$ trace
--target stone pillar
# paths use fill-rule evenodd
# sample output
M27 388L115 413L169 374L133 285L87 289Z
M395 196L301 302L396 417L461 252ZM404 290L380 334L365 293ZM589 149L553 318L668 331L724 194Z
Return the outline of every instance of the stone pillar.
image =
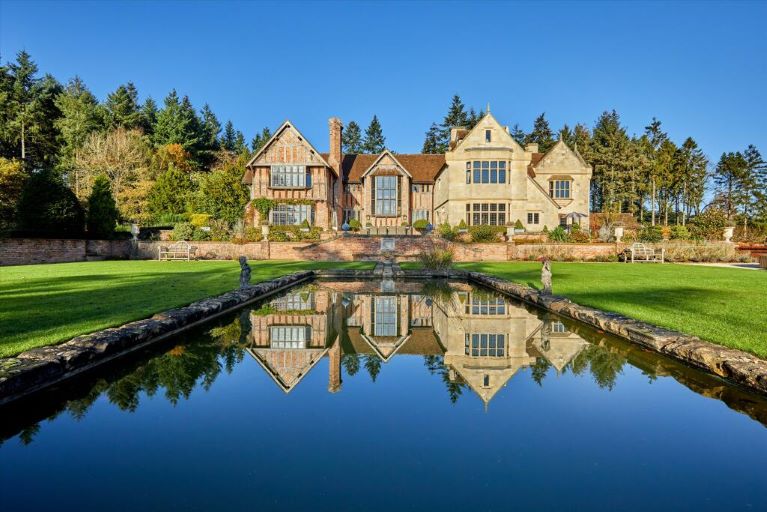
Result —
M340 338L337 338L328 352L329 362L329 373L328 390L331 394L340 391L342 382L341 375L341 343Z

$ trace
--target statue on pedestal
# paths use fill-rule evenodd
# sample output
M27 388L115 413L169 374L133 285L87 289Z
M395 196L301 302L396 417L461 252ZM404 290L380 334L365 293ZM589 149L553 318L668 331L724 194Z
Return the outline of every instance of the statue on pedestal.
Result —
M245 288L249 286L250 279L251 275L251 269L247 262L247 257L243 256L239 256L239 261L241 269L240 276L240 288Z

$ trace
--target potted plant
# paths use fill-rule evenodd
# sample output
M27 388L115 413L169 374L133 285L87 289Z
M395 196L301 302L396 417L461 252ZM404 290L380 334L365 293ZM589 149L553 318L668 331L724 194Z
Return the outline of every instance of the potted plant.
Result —
M418 219L420 220L416 220L413 224L413 228L418 231L424 233L422 232L426 232L429 225L428 221L425 219Z
M469 230L468 229L466 222L462 219L457 226L457 229L458 233L465 233Z
M305 220L301 223L301 228L299 229L303 232L309 232L311 228L311 227L307 219L303 219Z
M723 234L725 242L730 243L734 234L735 222L731 220L727 220L725 225Z
M359 220L355 219L351 219L348 224L350 230L356 232L360 230L361 228L361 224Z
M525 232L525 230L523 225L520 219L519 220L518 218L514 224L514 233L517 234L521 234Z

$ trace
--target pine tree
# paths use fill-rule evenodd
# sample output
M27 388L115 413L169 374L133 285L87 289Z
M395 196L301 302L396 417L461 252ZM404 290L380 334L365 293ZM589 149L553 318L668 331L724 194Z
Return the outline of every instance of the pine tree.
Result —
M742 153L738 152L731 152L722 154L713 174L713 180L717 193L722 199L724 210L728 220L732 220L739 207L743 205L747 199L748 165Z
M236 131L231 120L226 123L221 139L220 144L222 148L228 151L233 152L235 151L236 143Z
M201 112L202 116L201 126L202 136L201 147L202 159L204 167L209 167L215 159L215 153L220 149L219 134L221 131L221 126L217 118L208 104L205 104Z
M157 121L158 109L156 102L150 97L147 98L141 108L142 124L143 132L151 137L154 132L155 125Z
M535 120L532 132L526 136L526 143L538 143L539 152L545 153L553 146L555 142L553 138L553 134L548 122L545 118L545 113L541 113Z
M436 123L432 123L430 129L426 132L425 139L422 150L422 153L429 154L437 154L441 153L441 149L440 136L441 133L440 128Z
M143 117L139 107L137 90L132 82L128 82L127 84L121 85L112 93L108 94L105 104L107 115L109 125L113 128L122 127L128 129L143 128Z
M563 141L568 147L573 148L575 144L575 135L568 125L566 123L559 132L559 139Z
M51 236L59 238L76 237L81 237L85 226L84 213L82 207L74 194L51 169L45 169L29 176L19 197L17 215L18 227L20 231L38 236Z
M750 144L744 152L744 157L753 188L751 192L751 209L756 221L762 224L767 224L767 164L756 147Z
M69 175L72 169L76 151L82 147L89 134L104 128L104 116L96 98L87 88L79 77L74 77L67 85L62 93L56 97L56 105L63 115L55 121L55 125L59 132L61 144L61 160L60 164L65 174Z
M706 157L693 139L688 137L676 153L676 162L674 166L676 178L675 196L676 210L676 224L685 225L691 214L699 212L705 189L708 162Z
M245 139L244 135L241 131L237 130L235 134L234 147L234 152L238 154L243 154L248 155L248 148Z
M385 147L385 138L383 134L381 125L376 115L374 116L365 132L364 139L362 145L362 149L364 153L373 154L378 154L384 151Z
M443 119L441 126L440 150L439 153L443 153L447 151L449 147L451 128L458 127L468 128L470 124L469 115L465 112L465 107L459 95L455 94L452 98L450 107L447 114Z
M254 155L259 152L267 142L271 139L272 135L270 129L267 127L265 127L260 134L256 135L251 142L251 148Z
M360 126L354 121L350 121L342 135L342 143L343 153L348 154L357 154L362 153L362 140Z
M473 107L471 107L467 116L467 128L472 129L480 121L483 116L483 112L477 113Z
M519 124L514 124L510 131L511 136L520 146L524 147L526 143L527 134L520 128Z
M661 130L661 122L653 117L651 123L645 127L645 134L648 140L650 152L648 156L650 160L648 180L650 184L651 213L652 225L656 225L656 206L658 203L658 190L662 185L661 179L667 173L663 168L663 164L658 157L660 149L663 144L668 138L667 134Z
M625 129L621 126L618 114L614 111L602 113L594 128L590 151L590 160L594 168L592 179L591 201L594 211L611 212L620 212L625 205L633 202L635 191L631 186L629 168L627 164L627 158L631 151L630 142Z
M101 175L95 179L91 193L88 200L87 223L87 229L89 237L96 238L108 239L113 236L116 224L119 216L117 207L110 188L108 177Z
M189 152L194 160L199 163L200 152L204 137L200 121L189 100L186 95L180 102L176 90L172 90L164 102L164 108L158 112L153 138L153 142L156 147L172 144L180 144L184 150Z

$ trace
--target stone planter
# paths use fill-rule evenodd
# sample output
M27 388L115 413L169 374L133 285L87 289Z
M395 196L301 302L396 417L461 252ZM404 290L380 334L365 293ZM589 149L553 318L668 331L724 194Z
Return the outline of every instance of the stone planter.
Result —
M616 226L614 229L614 234L616 241L616 243L620 243L622 238L624 235L624 228L621 226Z
M511 240L516 232L516 230L512 227L514 226L507 226L506 229L506 236L508 240Z
M725 242L731 242L731 240L734 234L734 227L726 227L724 228L724 232L723 234Z
M267 225L262 225L261 228L263 239L264 241L268 240L268 236L270 231L270 227Z

